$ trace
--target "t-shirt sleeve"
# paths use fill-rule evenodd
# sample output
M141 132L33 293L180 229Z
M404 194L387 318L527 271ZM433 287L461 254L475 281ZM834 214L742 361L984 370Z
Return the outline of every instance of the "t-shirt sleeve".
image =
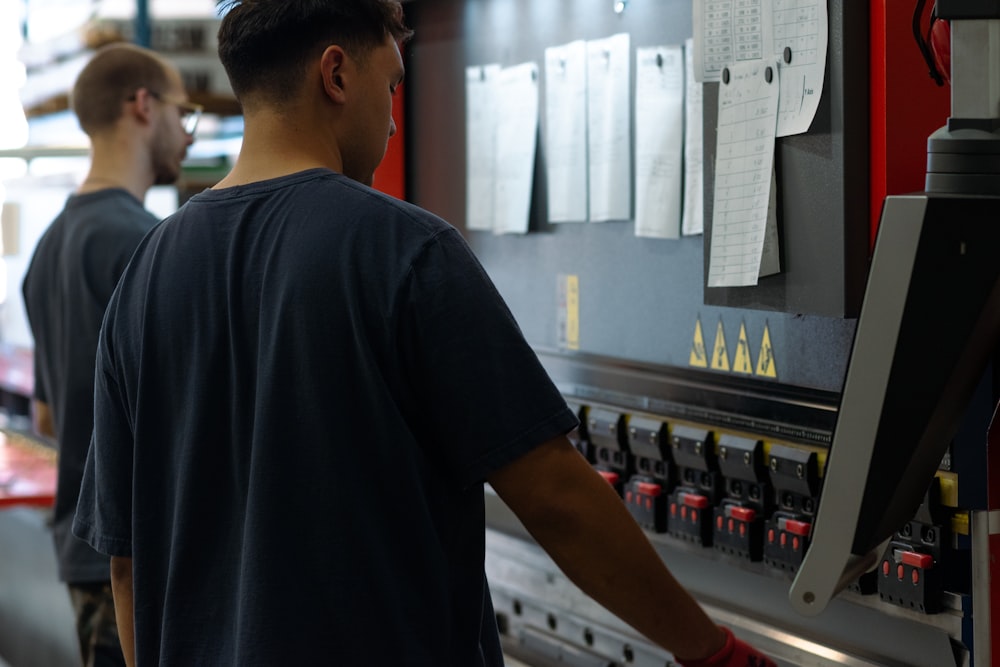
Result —
M483 480L491 473L543 442L568 432L577 425L577 420L539 362L537 355L525 340L508 307L464 240L454 229L441 232L428 242L412 265L404 291L400 331L410 382L421 410L421 421L430 432L423 437L453 468L464 488Z
M47 369L44 355L41 354L40 346L36 342L33 346L33 368L34 382L32 398L44 403L49 402L47 389L43 378L48 377ZM37 324L32 324L32 316L38 306L32 297L35 290L32 289L34 276L35 264L33 257L22 284L22 295L29 326L32 332L33 336L37 336L36 328Z
M93 251L89 256L90 260L87 267L88 279L93 289L98 292L98 296L105 304L109 301L116 286L129 263L136 249L149 229L155 225L155 219L143 209L127 210L122 213L118 224L96 231L93 241Z
M33 387L33 398L42 403L49 403L48 394L45 385L44 378L48 376L45 358L42 354L37 343L34 345L33 356L34 382Z
M112 556L131 557L131 540L133 439L125 398L115 377L107 331L108 319L101 331L97 353L95 378L94 429L86 460L73 528L74 535L89 543L96 551Z

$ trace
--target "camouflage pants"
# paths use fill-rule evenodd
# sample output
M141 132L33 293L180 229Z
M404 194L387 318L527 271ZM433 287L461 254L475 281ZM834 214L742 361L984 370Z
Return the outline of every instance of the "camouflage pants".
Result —
M84 667L124 667L125 663L121 649L115 615L114 602L110 583L69 584L69 593L76 617L76 628Z

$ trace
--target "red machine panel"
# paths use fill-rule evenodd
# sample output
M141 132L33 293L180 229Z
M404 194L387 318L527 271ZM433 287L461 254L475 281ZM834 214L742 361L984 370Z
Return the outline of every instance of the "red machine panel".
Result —
M870 103L871 241L873 245L881 214L883 201L886 196L923 191L926 167L926 138L946 123L950 109L950 90L948 86L939 87L930 76L913 34L912 25L914 2L901 0L876 0L870 4ZM926 15L920 23L925 33L928 20ZM928 1L926 10L928 14L934 3Z
M405 199L405 143L404 122L405 114L403 85L400 85L394 93L392 115L396 125L396 135L389 140L385 157L374 175L374 187L383 192L400 199Z

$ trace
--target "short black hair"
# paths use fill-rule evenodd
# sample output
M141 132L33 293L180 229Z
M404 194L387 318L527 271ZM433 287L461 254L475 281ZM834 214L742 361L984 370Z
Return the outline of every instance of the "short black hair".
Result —
M404 24L401 4L395 0L231 0L223 7L228 10L221 23L218 35L218 52L236 98L241 101L251 93L271 102L277 102L294 96L303 80L303 74L311 59L319 57L330 44L339 44L353 57L363 62L371 51L384 43L389 36L402 43L413 34Z

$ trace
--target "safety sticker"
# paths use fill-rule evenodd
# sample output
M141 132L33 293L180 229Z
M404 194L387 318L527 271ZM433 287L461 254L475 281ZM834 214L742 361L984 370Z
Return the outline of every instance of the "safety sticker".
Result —
M766 377L773 378L777 378L775 359L768 326L765 322L764 331L756 368L756 375Z
M703 333L700 317L696 319L696 325L689 358L689 365L693 367L708 368L708 363Z
M722 321L720 318L717 328L712 356L711 366L712 370L729 371L730 367Z
M735 373L753 374L754 369L749 349L749 344L746 330L745 323L741 322L738 341L733 363L733 369Z

